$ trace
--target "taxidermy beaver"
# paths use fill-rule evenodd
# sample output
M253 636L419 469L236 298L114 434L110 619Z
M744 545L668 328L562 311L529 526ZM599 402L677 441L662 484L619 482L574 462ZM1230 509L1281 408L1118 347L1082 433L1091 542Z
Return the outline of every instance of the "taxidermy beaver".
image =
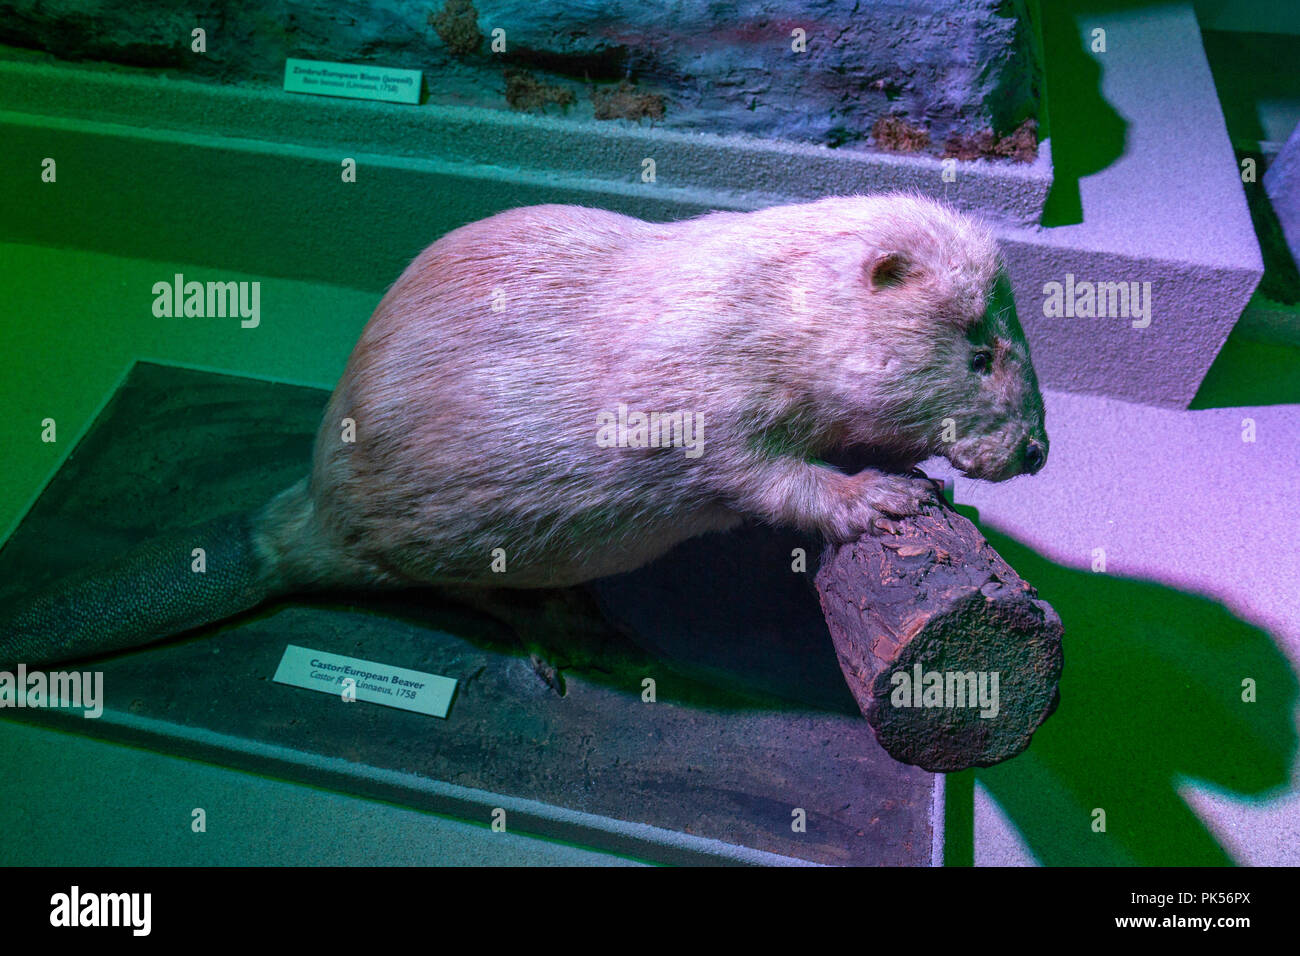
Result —
M91 569L31 597L0 624L0 662L44 663L129 647L237 614L275 595L324 588L443 586L464 589L561 587L640 567L688 537L733 526L745 516L821 532L836 541L889 530L889 518L913 514L934 489L909 468L937 453L974 478L999 481L1041 469L1048 451L1042 399L992 235L984 225L937 202L911 195L851 196L659 225L583 206L551 205L514 209L456 229L422 251L385 295L361 336L319 428L310 475L256 511L146 543L104 567ZM849 475L821 461L846 447L866 451L877 465ZM195 546L207 549L207 573L190 571Z

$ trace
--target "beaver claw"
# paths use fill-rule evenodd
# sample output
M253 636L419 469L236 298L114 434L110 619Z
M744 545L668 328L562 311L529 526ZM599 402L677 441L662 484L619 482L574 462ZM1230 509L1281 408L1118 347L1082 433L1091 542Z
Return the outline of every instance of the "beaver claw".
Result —
M532 668L537 676L560 697L564 697L566 693L565 681L560 667L539 652L534 651L529 655Z
M904 529L900 523L889 518L883 517L877 517L873 521L869 530L875 534L886 533L894 535L903 535Z

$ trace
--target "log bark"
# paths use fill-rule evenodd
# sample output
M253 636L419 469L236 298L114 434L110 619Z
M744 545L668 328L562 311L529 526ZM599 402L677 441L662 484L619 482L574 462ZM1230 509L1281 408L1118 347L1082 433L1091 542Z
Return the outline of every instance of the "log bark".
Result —
M928 506L920 514L893 522L898 533L865 534L855 542L826 548L815 582L843 673L878 741L893 758L939 773L995 764L1023 752L1035 731L1056 708L1062 664L1062 624L1058 615L990 546L975 526L944 502Z

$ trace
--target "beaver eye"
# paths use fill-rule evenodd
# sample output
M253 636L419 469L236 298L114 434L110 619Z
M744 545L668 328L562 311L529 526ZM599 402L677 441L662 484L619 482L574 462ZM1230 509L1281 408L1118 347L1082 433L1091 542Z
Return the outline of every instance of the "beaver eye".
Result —
M992 354L987 351L980 351L975 353L972 360L972 368L977 374L986 375L992 370Z

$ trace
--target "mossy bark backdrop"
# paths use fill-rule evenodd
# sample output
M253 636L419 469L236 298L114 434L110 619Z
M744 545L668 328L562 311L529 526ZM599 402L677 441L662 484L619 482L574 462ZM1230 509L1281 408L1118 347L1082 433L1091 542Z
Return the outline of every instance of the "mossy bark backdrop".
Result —
M39 0L0 1L0 41L72 60L90 60L181 72L225 82L278 83L288 57L422 69L431 102L561 113L583 119L623 119L720 134L739 133L796 141L953 155L1032 158L1032 146L1015 151L1002 140L1037 117L1041 72L1027 0L914 0L862 3L857 0L811 0L793 7L775 0L688 1L665 8L637 0L537 3L526 0L383 0L323 5L300 0L207 0L181 9L160 0L94 0L53 8ZM206 31L202 51L195 52L195 29Z

